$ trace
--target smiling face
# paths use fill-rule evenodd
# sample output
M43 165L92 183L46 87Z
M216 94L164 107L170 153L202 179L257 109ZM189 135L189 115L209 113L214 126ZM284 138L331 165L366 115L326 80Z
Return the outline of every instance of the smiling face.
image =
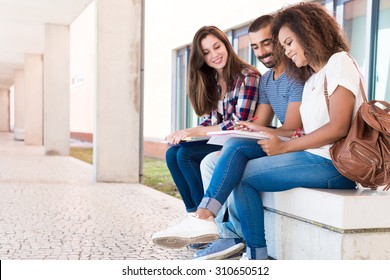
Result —
M304 50L302 46L299 42L296 36L290 29L290 28L285 25L280 28L278 35L278 38L281 44L285 51L286 56L294 62L297 67L301 67L305 66L309 64L308 60L304 53Z
M205 62L208 66L213 68L218 72L222 72L222 70L226 65L228 57L228 52L225 46L222 41L213 35L209 34L202 40L201 41L201 48Z
M250 44L258 60L264 64L268 68L272 68L276 66L277 62L273 52L273 45L272 41L271 24L268 27L262 28L255 32L250 32L248 33Z

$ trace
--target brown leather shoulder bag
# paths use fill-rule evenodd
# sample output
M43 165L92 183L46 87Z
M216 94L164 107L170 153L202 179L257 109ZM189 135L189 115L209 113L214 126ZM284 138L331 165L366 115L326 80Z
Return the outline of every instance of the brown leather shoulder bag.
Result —
M375 190L379 187L384 187L384 190L390 190L390 105L386 101L374 100L368 102L363 86L362 79L360 79L360 88L364 101L359 108L354 118L350 129L347 136L334 143L330 150L330 154L334 165L341 174L365 187ZM329 100L327 90L327 82L325 76L324 92L329 112ZM358 70L358 68L354 60L353 61Z

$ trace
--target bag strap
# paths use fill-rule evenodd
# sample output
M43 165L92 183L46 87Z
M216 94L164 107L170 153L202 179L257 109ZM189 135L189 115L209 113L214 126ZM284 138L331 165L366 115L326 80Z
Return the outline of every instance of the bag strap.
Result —
M352 60L359 74L359 86L361 94L363 98L363 102L367 103L368 102L367 99L363 84L363 80L361 74L357 65L355 61L351 55L347 52L346 53ZM329 96L327 88L327 78L325 74L324 85L324 95L325 95L328 112L329 114Z
M329 97L327 87L327 79L325 74L324 85L324 93L326 101L326 102L328 113L329 115Z

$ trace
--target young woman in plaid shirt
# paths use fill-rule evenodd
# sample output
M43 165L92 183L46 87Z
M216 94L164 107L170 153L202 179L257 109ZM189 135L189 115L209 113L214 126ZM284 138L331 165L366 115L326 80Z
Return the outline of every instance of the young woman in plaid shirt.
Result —
M203 116L204 120L199 126L176 131L167 136L166 139L171 146L166 153L166 162L175 183L182 197L187 212L195 212L204 194L200 170L200 163L207 154L219 150L221 146L207 144L205 140L194 145L180 145L181 141L186 137L204 136L210 131L234 129L234 114L240 120L249 120L254 114L258 99L258 88L261 75L257 69L240 59L233 49L225 33L213 26L204 26L198 30L193 39L189 67L189 81L188 94L193 108L198 116Z

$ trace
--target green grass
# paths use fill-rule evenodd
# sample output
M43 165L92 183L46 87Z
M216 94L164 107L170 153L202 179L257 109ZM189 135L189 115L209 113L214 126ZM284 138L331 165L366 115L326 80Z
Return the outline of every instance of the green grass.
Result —
M165 161L156 159L148 158L144 157L144 173L143 184L150 187L160 191L178 198L181 198L173 181L169 171L166 165ZM76 158L86 162L92 165L93 153L93 148L71 147L70 151L70 155Z
M73 147L71 147L70 150L70 156L74 157L78 159L86 162L90 164L92 164L93 154L93 149L91 148Z
M166 165L165 161L154 159L148 158L144 158L144 175L143 184L170 195L180 198L180 196L174 183L170 173Z

